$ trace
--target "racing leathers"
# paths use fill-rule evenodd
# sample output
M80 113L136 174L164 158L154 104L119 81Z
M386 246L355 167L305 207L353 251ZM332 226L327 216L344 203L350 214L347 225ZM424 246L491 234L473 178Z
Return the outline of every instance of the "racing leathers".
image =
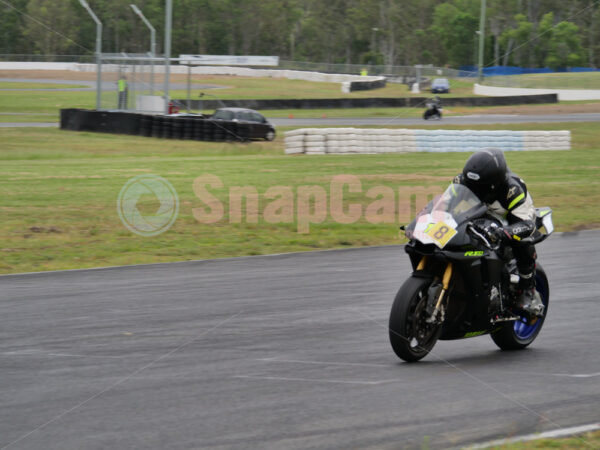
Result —
M525 238L531 236L535 230L535 218L536 214L532 199L523 180L511 171L507 171L504 183L485 193L481 199L488 207L489 215L497 219L504 225L498 229L498 237L506 242L512 247L520 275L520 281L519 288L526 293L526 298L521 300L521 305L526 307L535 286L535 262L537 255L533 244L519 242ZM455 176L454 183L465 185L463 173Z

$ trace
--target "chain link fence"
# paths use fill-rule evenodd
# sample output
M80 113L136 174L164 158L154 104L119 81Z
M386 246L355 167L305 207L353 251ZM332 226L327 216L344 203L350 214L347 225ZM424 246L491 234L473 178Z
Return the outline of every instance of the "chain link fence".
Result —
M280 60L278 69L287 70L291 70L310 71L328 73L351 74L359 75L366 72L368 75L385 76L392 82L407 83L414 82L418 77L431 78L439 77L452 78L477 77L477 73L449 68L437 67L430 65L402 66L386 65L333 64L327 63L318 63Z
M157 113L165 113L164 68L164 59L158 55L152 58L150 54L117 53L113 54L103 53L101 59L101 66L99 75L99 109L136 112ZM315 63L309 62L279 60L279 66L272 70L289 70L335 74L386 76L388 82L412 85L418 82L421 88L426 88L434 78L446 78L454 80L476 77L477 73L427 65L405 66ZM13 55L0 55L0 61L29 62L58 62L79 64L77 70L91 72L96 72L95 55ZM184 81L177 83L170 80L170 89L179 91L178 97L183 98L180 92L190 89ZM182 67L175 69L178 65L174 60L171 64L171 71L181 74ZM176 106L184 108L184 104Z
M146 54L103 54L101 60L100 109L113 110L147 112L164 112L164 60L152 57Z

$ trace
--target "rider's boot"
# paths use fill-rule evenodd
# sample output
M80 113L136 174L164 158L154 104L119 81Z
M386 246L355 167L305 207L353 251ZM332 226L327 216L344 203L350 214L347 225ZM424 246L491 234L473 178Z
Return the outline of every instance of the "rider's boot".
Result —
M537 317L543 317L544 311L544 306L539 294L535 289L535 283L534 272L527 274L520 274L519 291L519 296L516 303L516 307Z

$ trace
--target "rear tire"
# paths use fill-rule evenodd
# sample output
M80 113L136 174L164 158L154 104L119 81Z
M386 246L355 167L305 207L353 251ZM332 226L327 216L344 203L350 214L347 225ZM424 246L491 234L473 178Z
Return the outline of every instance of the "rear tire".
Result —
M549 287L547 278L545 272L539 264L536 271L536 290L539 294L544 305L544 315L533 324L529 325L525 317L520 321L510 322L503 325L501 329L491 334L491 337L498 347L503 350L517 350L525 348L533 342L541 330L546 317L549 305Z
M431 279L412 276L406 280L397 293L391 310L389 322L389 335L391 346L398 357L407 362L415 362L426 356L434 346L442 330L441 325L430 325L424 323L425 315L424 309L426 305L428 288L432 283Z

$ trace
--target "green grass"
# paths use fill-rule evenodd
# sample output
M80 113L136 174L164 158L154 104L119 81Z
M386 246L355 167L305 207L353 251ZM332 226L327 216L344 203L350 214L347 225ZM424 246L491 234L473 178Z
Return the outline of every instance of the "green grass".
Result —
M559 73L502 76L486 77L485 84L493 86L502 86L528 88L566 89L600 89L600 72L585 72L581 73Z
M95 108L96 92L80 91L71 92L65 91L58 91L54 92L50 91L3 91L0 96L0 112L34 113L54 113L58 119L60 108Z
M527 450L548 449L567 450L590 449L595 449L600 448L600 432L597 431L579 436L557 439L541 439L533 441L490 447L490 450Z
M0 123L5 123L9 122L22 123L38 122L51 123L58 123L59 119L58 115L53 114L49 115L43 114L38 115L34 114L22 114L16 115L4 114L0 114Z
M412 94L406 85L393 83L388 83L384 88L367 91L358 91L347 94L342 93L340 83L316 82L278 78L223 77L192 78L195 83L216 84L227 87L223 89L200 90L192 86L192 98L197 98L200 92L214 95L221 99L287 99L310 98L354 98L427 96L432 94L425 90L418 94ZM473 81L458 79L451 79L451 94L442 94L442 97L462 96L473 96ZM186 90L177 90L172 93L172 98L185 98Z
M363 192L346 195L347 201L366 206L372 202L364 193L374 186L388 186L396 192L397 200L413 212L426 201L427 193L441 191L461 168L467 154L440 154L313 156L292 157L283 155L282 129L276 141L240 144L176 141L137 137L28 128L22 129L0 129L3 144L0 148L0 193L2 197L0 233L0 273L209 258L355 246L401 243L397 225L410 219L408 211L393 224L371 224L363 219L353 224L337 224L329 215L323 223L310 225L310 234L298 233L298 223L271 224L264 222L262 213L269 202L263 195L270 186L289 186L296 192L301 185L318 185L328 191L334 175L351 174L360 177ZM596 142L596 124L571 123L567 124L535 124L511 126L510 129L571 129L574 150L558 152L518 152L506 154L511 167L526 179L537 205L552 205L557 229L569 230L600 225L600 218L592 205L600 204L600 148ZM156 237L144 238L131 233L121 224L116 211L116 200L121 188L130 177L152 172L168 179L179 193L180 215L170 230ZM204 174L216 175L225 188L209 190L227 207L229 188L233 186L254 186L260 197L260 223L230 223L227 215L215 224L201 224L194 217L193 210L206 205L194 194L193 180ZM470 128L507 128L490 125ZM411 202L411 194L419 195Z
M59 89L82 88L87 88L87 85L70 84L48 83L40 83L18 82L12 82L0 81L0 89L21 89L25 90L36 89Z

